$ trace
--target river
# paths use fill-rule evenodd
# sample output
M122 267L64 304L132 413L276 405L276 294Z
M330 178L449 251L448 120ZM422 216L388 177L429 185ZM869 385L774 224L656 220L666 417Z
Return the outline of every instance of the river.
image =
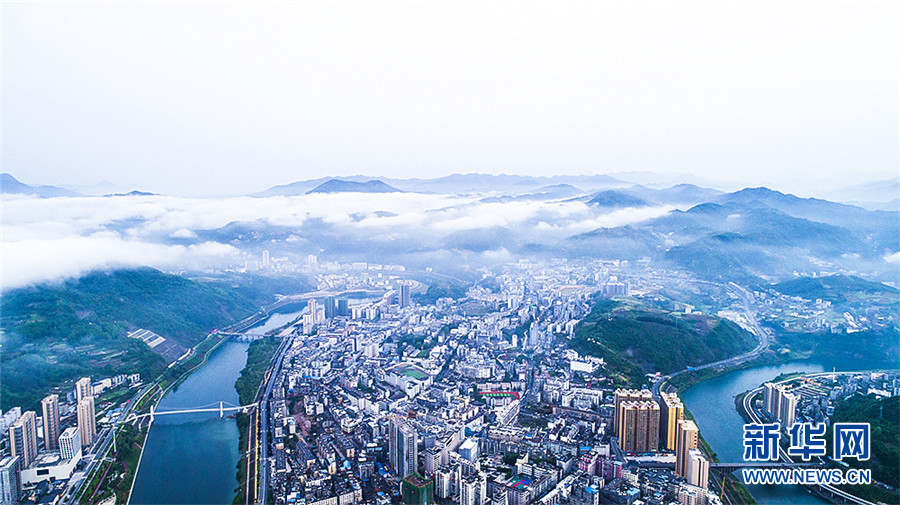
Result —
M216 413L162 415L155 418L145 444L130 503L137 505L152 504L223 504L232 502L238 482L236 478L237 464L239 460L238 429L235 419L221 418ZM169 393L157 406L158 411L215 406L221 401L238 405L238 396L234 384L246 363L248 343L229 341L219 346L210 356L206 364L187 378L177 389ZM304 312L305 308L301 311L274 314L261 325L252 329L252 333L262 333L285 325Z
M837 371L850 371L880 368L894 368L895 364L869 362L851 359L831 360L815 360L795 361L777 365L759 366L743 370L734 371L698 384L683 392L681 396L686 408L691 411L703 437L722 462L743 462L742 438L744 421L733 405L735 396L773 379L783 373L831 371L834 367ZM747 488L760 505L797 505L830 503L799 486L770 486L754 485Z

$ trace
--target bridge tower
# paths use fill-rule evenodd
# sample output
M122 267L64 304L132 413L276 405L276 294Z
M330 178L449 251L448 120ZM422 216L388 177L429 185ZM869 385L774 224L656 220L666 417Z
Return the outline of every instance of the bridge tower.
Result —
M219 409L220 418L224 417L224 415L223 402L221 401L220 400Z

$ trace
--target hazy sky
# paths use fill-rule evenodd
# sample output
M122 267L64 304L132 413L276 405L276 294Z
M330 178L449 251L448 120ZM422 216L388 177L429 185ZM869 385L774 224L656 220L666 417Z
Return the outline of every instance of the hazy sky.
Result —
M347 2L330 0L325 2L3 2L2 7L2 169L29 183L89 185L106 179L123 188L198 195L256 192L276 184L329 175L376 174L394 177L431 177L456 172L579 174L645 170L755 183L858 182L858 173L888 177L898 172L898 80L900 3L863 1L645 2Z

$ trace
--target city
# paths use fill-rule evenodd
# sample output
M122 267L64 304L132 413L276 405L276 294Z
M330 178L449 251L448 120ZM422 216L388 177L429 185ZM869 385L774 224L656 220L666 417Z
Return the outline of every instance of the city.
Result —
M0 0L0 505L900 505L900 1L867 0L747 2L472 1Z
M252 388L253 400L165 411L147 400L162 398L160 382L149 384L138 375L78 380L73 389L44 397L39 413L12 408L1 419L8 455L1 462L3 495L8 503L116 503L116 482L105 462L118 456L116 441L125 428L147 432L155 419L181 413L221 418L233 412L249 418L241 498L247 503L299 503L309 505L458 503L462 505L653 504L713 505L738 500L723 481L739 462L715 460L671 383L677 375L737 366L738 358L696 364L666 375L650 373L643 377L644 389L627 389L628 381L601 357L575 351L576 331L603 300L668 306L678 317L701 318L694 306L669 301L662 293L667 286L682 289L706 285L639 263L595 261L518 262L487 273L461 297L427 297L429 290L399 266L319 264L311 255L301 270L316 279L318 291L282 297L265 312L210 335L221 341L270 342L261 381ZM790 426L796 421L828 422L836 403L859 394L887 398L900 395L900 372L862 374L826 373L769 383L743 395L745 412ZM712 297L720 313L756 340L742 356L757 356L768 344L771 330L760 329L756 318L778 306L764 293L748 294L723 285ZM154 342L159 354L172 354L163 337L141 330L130 337ZM255 329L275 315L285 323L264 332ZM275 268L267 250L254 270ZM173 359L170 366L191 358L195 348ZM797 299L784 298L784 306L798 311ZM885 318L869 311L873 324Z

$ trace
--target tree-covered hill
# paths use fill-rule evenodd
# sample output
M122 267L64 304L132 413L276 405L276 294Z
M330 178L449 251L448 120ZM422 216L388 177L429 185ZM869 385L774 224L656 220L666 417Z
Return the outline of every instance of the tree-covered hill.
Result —
M607 361L606 374L616 376L619 382L636 384L642 381L643 374L650 372L668 373L694 366L727 358L752 349L756 342L755 337L730 321L707 315L674 313L660 309L603 299L595 305L591 313L577 326L571 346L581 353L602 357Z
M873 479L893 487L893 491L874 486L865 486L865 490L857 486L849 486L845 489L868 500L889 503L897 503L900 495L896 488L900 483L900 397L878 399L873 396L855 396L845 401L838 403L825 437L828 444L828 454L833 454L833 423L870 423L870 458L866 461L858 461L855 457L843 460L853 467L871 469Z
M802 277L779 283L772 286L776 291L792 296L797 296L809 300L821 299L835 303L842 303L855 300L862 296L873 296L884 298L892 303L900 303L900 290L881 283L868 281L855 276L839 275L834 275L823 277Z
M123 329L146 328L165 337L174 339L186 347L194 346L210 330L253 313L258 307L244 296L219 288L148 268L142 269L92 273L84 277L57 285L43 285L10 291L2 296L3 330L21 336L30 341L48 340L74 342L84 338L113 334Z
M141 341L127 337L127 333L137 328L145 328L187 347L195 346L208 332L244 318L259 309L260 291L268 291L274 286L263 282L261 290L248 285L233 289L223 282L200 282L146 268L94 273L58 284L48 284L6 291L0 300L2 347L0 355L0 398L3 409L18 405L31 410L52 389L69 383L82 376L101 377L124 373L140 373L144 379L153 379L165 368L165 362Z

